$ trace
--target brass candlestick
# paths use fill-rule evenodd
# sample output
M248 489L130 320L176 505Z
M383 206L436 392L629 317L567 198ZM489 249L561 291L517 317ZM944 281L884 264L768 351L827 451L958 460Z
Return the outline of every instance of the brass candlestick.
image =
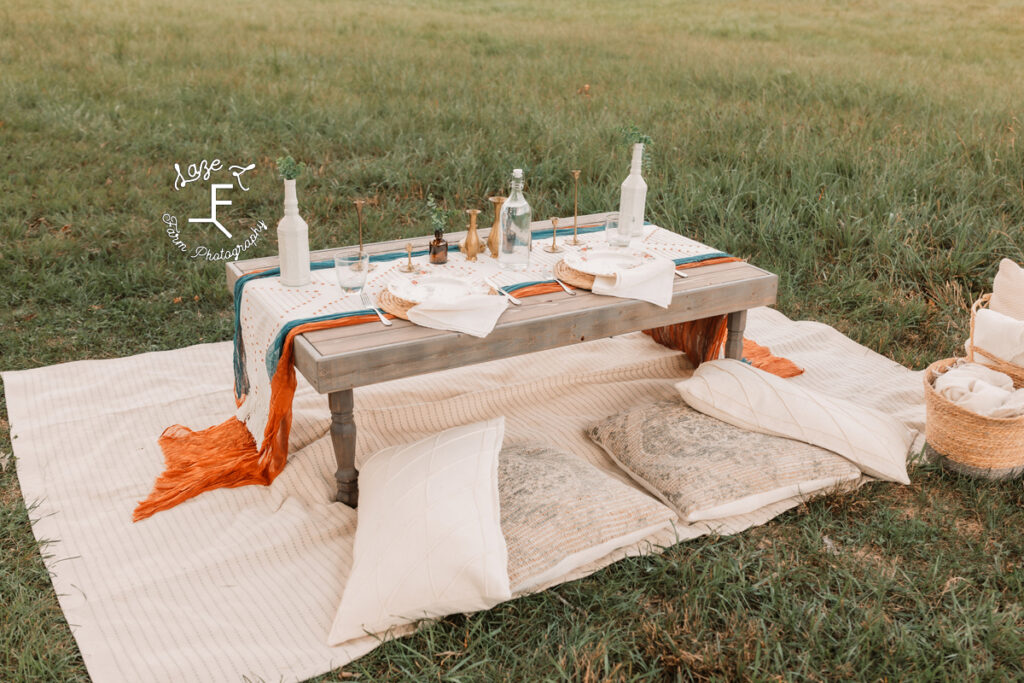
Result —
M363 253L363 224L362 209L367 200L364 199L357 199L352 201L356 208L357 213L358 225L359 252Z
M412 261L412 255L413 247L411 243L408 243L406 247L408 259L406 264L401 264L398 268L401 272L410 273L415 272L415 267Z
M352 201L356 208L358 223L359 251L360 255L364 253L363 240L363 220L362 209L363 205L367 203L367 199L357 199ZM371 272L376 268L375 264L370 263L367 268L367 272Z
M467 209L466 212L470 217L470 223L466 237L459 246L468 261L475 261L478 254L482 253L485 249L479 238L477 231L477 216L481 211L478 209Z
M558 253L563 251L563 248L557 245L556 241L557 237L557 228L558 218L552 217L550 219L552 226L552 244L544 248L544 251L551 253Z
M567 243L573 246L578 246L583 243L578 238L578 198L580 170L572 170L571 173L574 180L574 213L573 236L572 240Z
M500 212L503 205L507 198L503 196L492 196L487 199L494 205L494 221L487 242L487 247L490 253L491 258L498 258L500 230Z

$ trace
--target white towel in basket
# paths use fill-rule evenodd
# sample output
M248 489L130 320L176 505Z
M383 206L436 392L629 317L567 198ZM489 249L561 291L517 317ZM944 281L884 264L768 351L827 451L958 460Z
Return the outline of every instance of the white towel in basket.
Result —
M936 391L956 405L978 415L1001 418L1016 417L1024 413L1024 390L1014 391L1012 379L1007 375L976 363L960 362L936 378L933 384Z

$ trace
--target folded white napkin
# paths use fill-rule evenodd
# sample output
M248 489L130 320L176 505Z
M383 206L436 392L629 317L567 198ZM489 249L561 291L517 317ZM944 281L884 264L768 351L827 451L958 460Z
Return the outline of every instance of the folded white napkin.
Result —
M993 283L993 292L990 302L990 309L1018 320L1024 321L1024 268L1009 259L1003 259Z
M1024 413L1024 390L1014 391L1013 382L1008 375L993 370L978 363L961 363L936 378L933 384L936 391L955 404L978 415L994 417L1015 417Z
M509 305L504 297L482 294L466 296L456 301L432 301L428 300L409 309L407 316L410 321L422 326L437 329L456 331L478 337L485 337L492 331L501 315Z
M974 345L1005 361L1018 365L1024 365L1024 320L1018 320L993 310L983 308L978 310L975 320L974 339Z
M671 259L655 258L635 268L623 270L613 276L597 276L591 291L598 294L643 300L667 309L672 300L675 265Z

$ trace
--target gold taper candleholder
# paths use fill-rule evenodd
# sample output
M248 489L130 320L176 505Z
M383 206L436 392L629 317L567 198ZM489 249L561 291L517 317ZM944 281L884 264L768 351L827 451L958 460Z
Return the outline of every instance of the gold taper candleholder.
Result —
M360 254L364 254L363 225L363 216L362 211L363 205L367 203L367 199L356 199L351 201L356 207L358 226L359 252ZM367 272L371 272L376 268L376 264L370 263L367 268Z
M412 259L413 245L409 242L406 247L407 255L407 263L401 265L397 268L402 272L409 273L415 272L416 268L413 264Z
M363 253L363 222L362 209L367 200L363 199L356 199L352 201L356 208L358 224L359 253Z
M571 173L574 180L574 211L573 234L573 239L567 243L573 246L578 246L583 243L578 238L578 205L579 183L579 177L581 173L581 170L572 170Z
M563 248L557 245L556 241L557 237L557 228L558 218L552 217L550 221L552 225L552 243L548 246L543 248L545 252L552 253L558 253L563 251Z
M478 209L467 209L466 212L470 217L470 222L466 236L460 244L460 249L468 261L476 261L477 255L483 252L485 248L479 238L477 230L477 215L482 212Z
M492 196L487 198L494 206L494 219L490 233L486 244L492 258L498 258L499 249L500 227L500 211L507 198L503 196Z

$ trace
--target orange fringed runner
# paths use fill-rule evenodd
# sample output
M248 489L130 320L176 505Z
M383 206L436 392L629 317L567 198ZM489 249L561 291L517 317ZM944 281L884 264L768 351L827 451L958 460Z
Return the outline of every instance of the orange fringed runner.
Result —
M790 378L803 374L804 369L798 366L790 360L782 357L774 356L768 347L760 345L746 338L743 341L743 355L753 366L782 378Z
M376 315L363 315L340 319L319 321L300 325L289 331L283 344L281 356L271 382L270 410L262 446L258 447L245 424L233 416L221 424L197 432L180 425L168 427L158 440L165 457L165 470L158 478L151 493L134 511L133 522L145 519L160 511L169 509L206 491L254 484L269 485L283 469L287 460L292 411L292 402L296 387L295 369L292 360L295 336L317 330L376 321Z
M727 337L727 316L715 316L709 318L643 331L655 341L669 348L682 351L694 367L719 357ZM796 377L805 371L788 359L772 355L769 348L745 338L743 342L743 356L752 366L783 378Z
M682 351L694 367L718 357L727 338L727 316L715 316L707 318L647 330L643 333L650 335L654 341L672 349Z

